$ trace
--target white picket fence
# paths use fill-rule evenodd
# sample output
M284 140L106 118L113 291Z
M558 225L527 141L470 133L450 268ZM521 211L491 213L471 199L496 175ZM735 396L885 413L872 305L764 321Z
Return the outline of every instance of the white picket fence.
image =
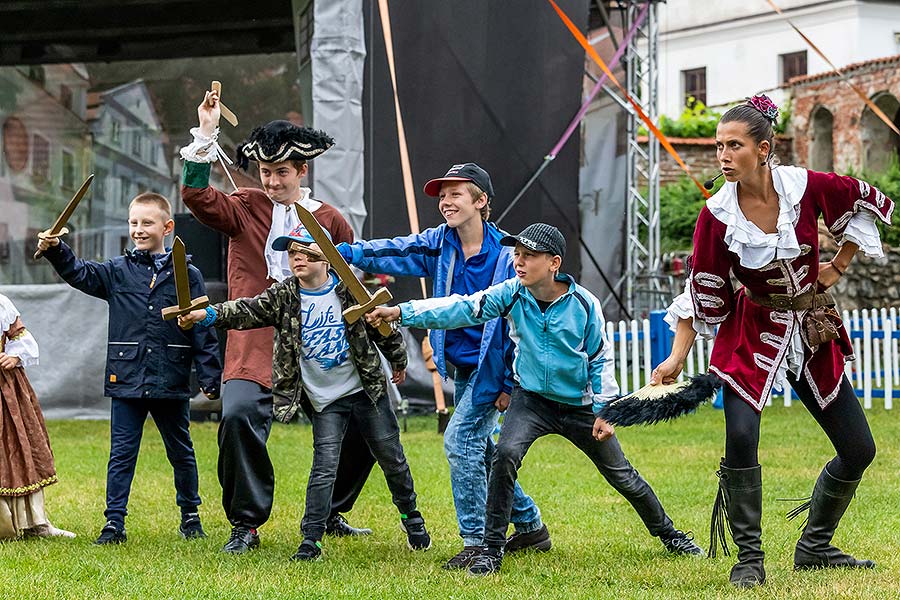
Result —
M855 361L845 363L845 373L867 409L872 408L874 398L883 401L884 409L892 409L894 392L900 390L900 353L897 348L900 341L900 325L897 308L844 311L842 316L854 347ZM614 357L621 393L626 394L639 388L649 381L653 364L668 356L672 335L662 319L662 311L657 311L651 319L611 322L606 323L607 338L613 341ZM706 371L714 341L698 337L686 361L685 369L679 379ZM786 380L776 383L784 392L772 394L781 399L786 407L792 405L792 389ZM771 397L766 404L772 405Z

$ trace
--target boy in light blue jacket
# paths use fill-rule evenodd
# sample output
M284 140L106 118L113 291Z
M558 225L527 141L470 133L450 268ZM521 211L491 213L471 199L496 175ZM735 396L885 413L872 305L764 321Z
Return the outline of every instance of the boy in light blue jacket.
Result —
M506 410L514 382L510 366L513 346L509 338L507 324L500 318L494 318L451 331L435 330L430 335L435 364L440 374L446 378L448 362L454 367L454 410L444 436L444 447L449 465L451 485L463 549L444 564L445 569L467 569L483 548L489 470L494 454L493 432L497 425L500 411ZM491 179L486 171L473 162L452 165L443 177L430 180L424 187L425 194L438 198L438 206L447 223L410 236L339 244L338 249L348 262L366 271L402 276L428 277L432 279L434 297L473 294L514 276L510 249L499 242L506 234L489 222L490 200L494 194ZM516 531L506 542L506 551L551 549L551 539L536 503L515 483L510 518Z
M515 246L513 264L517 276L475 294L407 302L395 307L380 308L366 316L375 327L383 320L398 321L405 326L449 329L471 325L504 316L509 323L510 337L516 345L513 369L516 382L495 453L489 483L486 513L485 548L468 569L472 575L485 575L500 570L518 467L530 446L541 436L555 433L565 437L589 457L607 481L631 503L652 535L660 538L667 550L676 554L702 555L702 551L692 540L690 535L676 529L649 485L626 459L610 424L594 416L604 404L618 396L619 388L615 378L611 342L606 338L602 310L598 299L559 270L565 251L565 239L556 227L536 222L517 235L502 238L502 245Z

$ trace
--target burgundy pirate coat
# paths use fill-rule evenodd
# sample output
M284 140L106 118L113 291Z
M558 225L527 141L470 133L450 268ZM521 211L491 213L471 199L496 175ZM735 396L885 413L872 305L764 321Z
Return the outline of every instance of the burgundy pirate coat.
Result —
M839 328L840 338L810 349L801 324L806 311L782 310L762 306L749 299L744 288L734 289L730 274L755 296L785 295L797 296L816 289L819 268L818 223L820 216L840 245L847 237L868 253L881 254L874 218L890 225L893 202L868 184L850 177L783 166L773 170L773 181L779 196L780 210L776 233L766 234L744 218L737 203L736 183L729 183L710 199L698 218L695 232L689 292L696 328L719 326L708 368L757 411L761 411L789 356L798 360L789 370L808 383L821 407L826 408L838 393L845 361L854 359L849 337L843 325ZM864 226L847 228L851 220ZM856 217L861 211L871 213L865 218Z

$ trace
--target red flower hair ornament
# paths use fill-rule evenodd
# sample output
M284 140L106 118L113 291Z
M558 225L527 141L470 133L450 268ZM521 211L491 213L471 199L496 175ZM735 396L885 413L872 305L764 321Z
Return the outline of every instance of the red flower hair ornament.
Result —
M779 112L777 105L767 96L761 93L750 98L747 103L757 110L773 124L777 121Z

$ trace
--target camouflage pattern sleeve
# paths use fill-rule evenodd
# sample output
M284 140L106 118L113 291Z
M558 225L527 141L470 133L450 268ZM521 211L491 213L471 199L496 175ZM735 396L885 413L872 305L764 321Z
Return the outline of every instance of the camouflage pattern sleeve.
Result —
M252 298L242 298L213 305L216 315L215 326L221 329L247 330L272 326L276 327L280 326L280 316L285 297L287 296L283 282L274 284L260 294Z
M389 336L384 336L376 329L367 327L369 338L374 342L391 365L394 370L402 370L406 368L408 363L407 350L405 342L399 330L394 330Z

